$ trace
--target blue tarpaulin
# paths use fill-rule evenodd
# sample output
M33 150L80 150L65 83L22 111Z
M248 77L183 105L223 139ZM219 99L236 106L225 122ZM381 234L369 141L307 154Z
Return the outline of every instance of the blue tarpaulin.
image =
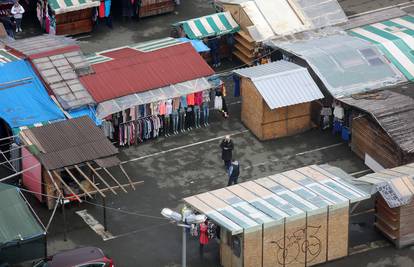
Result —
M210 51L210 49L203 41L199 40L191 40L187 38L183 37L184 38L178 38L179 41L184 43L188 42L192 42L191 43L195 50L199 53L206 52Z
M95 123L98 127L99 126L102 124L102 120L96 117L96 110L94 107L88 106L82 108L70 111L69 112L70 115L74 118L82 117L83 116L87 116L91 118Z
M16 128L24 126L29 126L40 123L65 119L63 112L59 109L49 96L41 82L34 72L29 63L22 60L17 61L4 64L0 64L0 116L8 123L11 128Z

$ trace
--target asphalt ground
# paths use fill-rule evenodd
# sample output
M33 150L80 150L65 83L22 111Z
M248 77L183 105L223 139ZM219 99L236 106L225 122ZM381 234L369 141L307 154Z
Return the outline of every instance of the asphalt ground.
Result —
M226 185L227 179L220 156L219 142L226 134L231 134L235 144L235 158L242 164L241 182L312 164L329 164L340 167L348 173L363 174L367 168L338 137L316 129L299 135L261 143L244 127L240 120L240 99L229 97L230 119L225 119L217 112L213 110L210 126L175 136L155 140L122 150L120 156L123 161L128 161L124 166L133 179L145 181L136 190L114 196L109 196L106 202L108 230L115 238L105 241L89 227L75 211L84 210L103 225L103 212L101 199L90 200L92 204L85 203L66 208L67 224L67 241L63 241L64 232L62 212L58 211L52 222L48 236L48 244L49 254L74 247L91 245L100 247L115 260L117 266L180 266L181 258L181 230L161 217L160 210L165 207L176 209L181 207L183 197L219 188ZM207 0L181 0L182 4L174 13L136 21L125 22L115 17L112 31L103 25L99 25L92 34L76 36L85 52L93 52L137 42L168 36L171 23L181 20L208 14L214 11ZM369 267L414 266L414 253L411 248L397 250L388 244L382 236L373 229L372 201L367 201L356 210L350 224L350 245L353 255L330 263L323 264L323 266L365 266ZM197 240L190 238L188 245L188 266L219 266L218 244L212 242L207 246L203 259L199 258ZM386 0L344 0L340 2L349 16L354 14L406 2ZM46 225L51 213L31 197L31 202L42 220ZM24 36L39 34L37 24L25 19ZM116 175L121 176L117 170L113 170Z

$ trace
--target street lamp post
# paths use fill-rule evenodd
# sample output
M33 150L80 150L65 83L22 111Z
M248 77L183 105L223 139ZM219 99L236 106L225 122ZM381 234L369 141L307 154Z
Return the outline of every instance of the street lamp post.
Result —
M191 228L190 224L198 224L203 222L208 218L204 215L197 215L193 213L189 210L184 207L182 214L179 213L171 210L172 209L164 208L161 212L161 214L165 217L177 223L177 227L178 226L182 228L182 267L186 267L186 246L187 242L186 229Z

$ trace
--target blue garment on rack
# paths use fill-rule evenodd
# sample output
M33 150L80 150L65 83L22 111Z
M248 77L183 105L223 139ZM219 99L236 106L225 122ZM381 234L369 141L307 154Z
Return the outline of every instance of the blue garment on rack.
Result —
M186 108L188 107L187 103L187 99L186 95L182 96L181 95L180 100L181 108Z
M105 17L109 17L110 13L111 5L111 0L105 0Z
M240 95L240 77L238 75L234 74L233 76L234 86L234 95L235 97L239 97Z

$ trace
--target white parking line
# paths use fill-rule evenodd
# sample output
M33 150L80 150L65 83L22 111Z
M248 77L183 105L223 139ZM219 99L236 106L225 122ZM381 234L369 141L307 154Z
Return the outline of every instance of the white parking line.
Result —
M222 135L224 136L221 136L213 138L198 142L170 149L162 151L147 155L123 161L120 163L123 164L140 160L156 156L175 151L191 147L210 142L218 140L225 138L226 135ZM233 136L239 135L250 131L248 130L244 130L230 134L226 134L228 135Z
M87 210L82 210L76 212L85 222L87 225L101 237L102 237L103 241L114 239L114 236L109 232L104 230L104 226L99 223L94 217L87 212Z
M248 169L255 167L262 166L272 162L276 162L290 159L291 158L308 154L324 150L339 146L343 145L344 143L340 142L342 143L338 143L322 147L306 151L297 153L292 155L288 155L283 157L274 159L272 160L259 163L249 166L248 166L244 168L245 170Z

